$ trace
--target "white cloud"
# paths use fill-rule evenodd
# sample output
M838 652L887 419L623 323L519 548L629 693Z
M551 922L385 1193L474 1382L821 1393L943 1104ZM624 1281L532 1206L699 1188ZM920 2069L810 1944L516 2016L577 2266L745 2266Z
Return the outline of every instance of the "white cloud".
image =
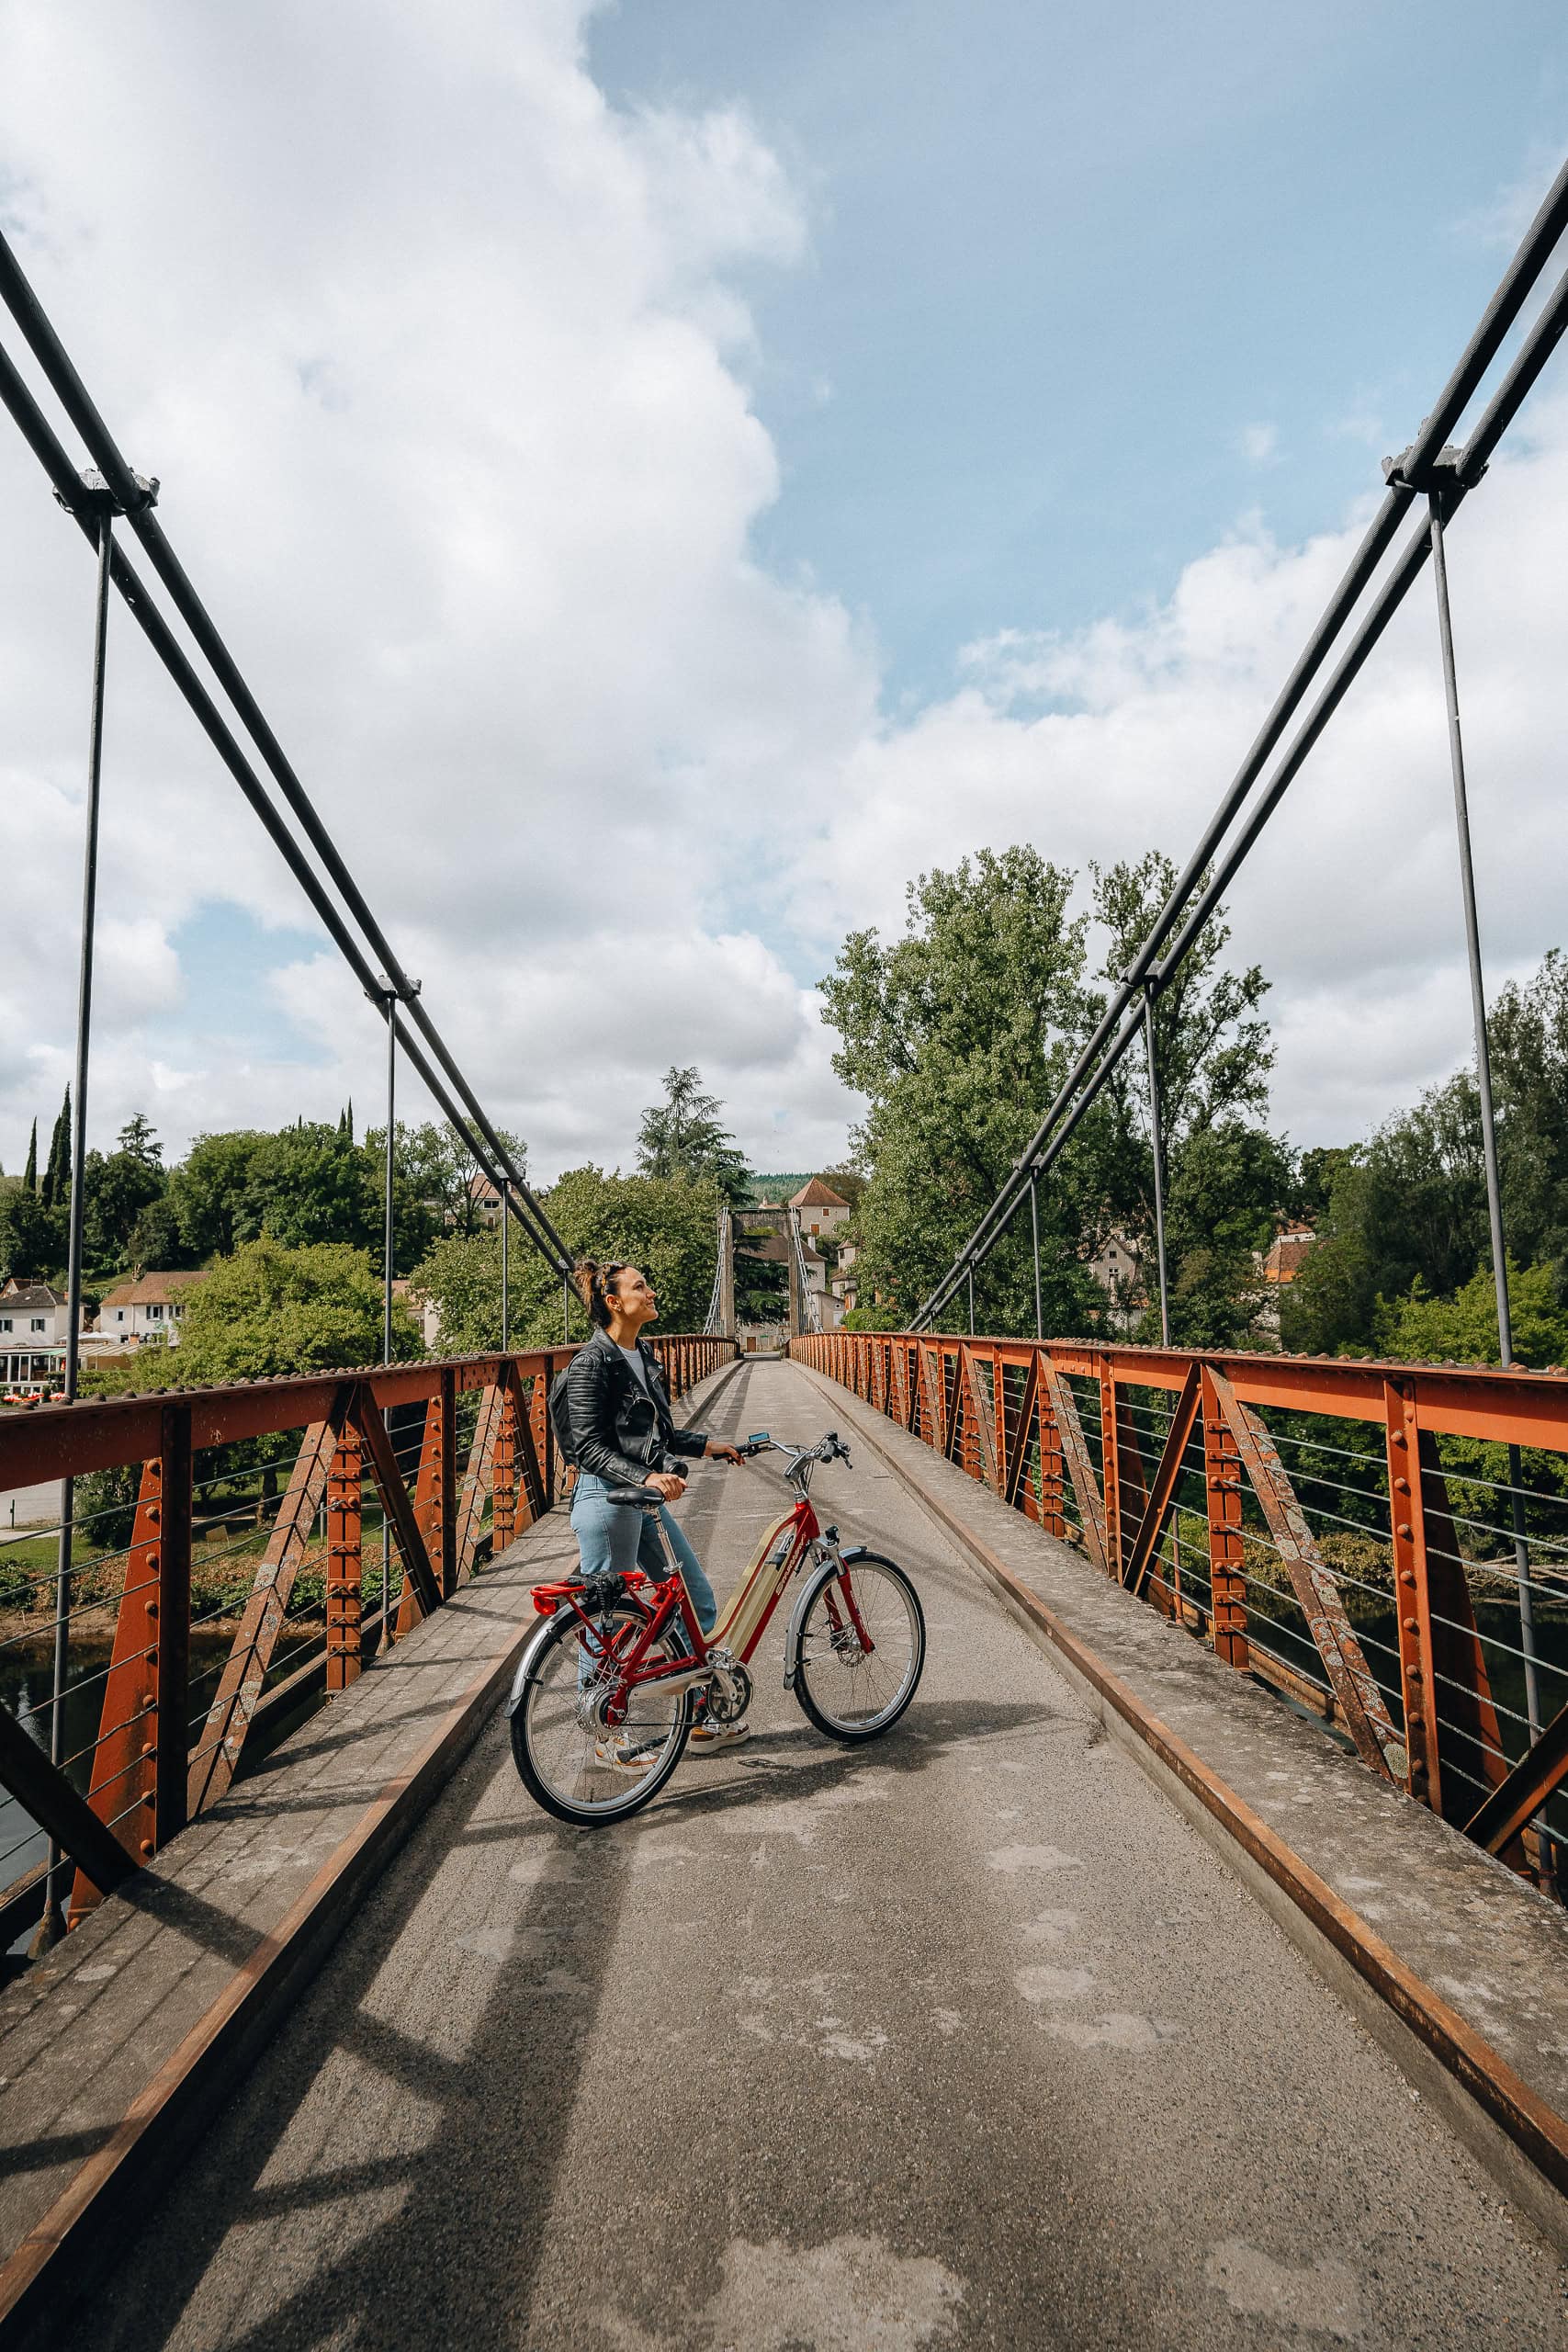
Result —
M1276 463L1278 456L1279 428L1273 423L1261 422L1245 424L1238 436L1239 454L1252 466L1260 467Z
M857 746L814 871L824 876L796 899L796 921L815 922L825 946L848 922L899 923L906 877L983 844L1029 838L1058 863L1077 867L1158 845L1182 863L1248 747L1366 524L1359 509L1344 530L1282 548L1254 527L1191 563L1168 603L1137 617L1043 639L1013 631L967 650L962 692ZM1348 698L1230 892L1235 953L1259 960L1276 985L1269 1004L1279 1038L1276 1113L1302 1143L1354 1135L1464 1058L1471 1040L1448 758L1430 580L1423 579ZM1543 404L1452 526L1450 561L1483 932L1491 985L1529 973L1562 934L1561 651L1568 608L1557 540L1568 490L1568 403Z
M628 1158L638 1115L668 1063L697 1062L760 1165L795 1168L837 1156L855 1107L834 1083L812 981L850 924L901 922L907 878L980 845L1029 838L1064 864L1190 845L1297 654L1365 516L1292 548L1248 521L1188 567L1168 602L1054 638L1009 629L965 650L960 692L896 722L882 709L876 650L833 596L765 571L750 536L779 488L779 455L749 401L748 272L798 265L808 235L799 191L740 113L612 110L582 67L583 0L216 12L191 0L10 0L0 114L7 227L133 464L163 476L164 523L491 1114L527 1135L536 1171ZM111 652L93 1127L102 1135L147 1106L175 1148L196 1128L376 1106L379 1024L332 954L300 956L299 893L119 609ZM1350 1133L1461 1056L1468 1034L1430 594L1419 589L1233 893L1237 943L1276 978L1280 1113L1303 1142ZM51 1117L71 1055L91 567L14 435L0 435L0 851L10 888L0 1001L0 1152L15 1167L34 1112ZM1568 418L1546 408L1454 526L1452 563L1487 941L1498 979L1562 936L1558 671L1568 608L1554 525L1568 489ZM227 901L280 931L272 978L194 987L176 942L194 912Z

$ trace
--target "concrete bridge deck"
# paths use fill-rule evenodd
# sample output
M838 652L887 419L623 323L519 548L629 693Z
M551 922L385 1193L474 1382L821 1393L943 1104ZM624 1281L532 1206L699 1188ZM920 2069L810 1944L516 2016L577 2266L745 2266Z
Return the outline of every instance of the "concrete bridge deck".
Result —
M828 1747L766 1673L749 1747L687 1766L638 1822L592 1838L565 1831L528 1805L497 1719L381 1881L320 1977L167 2195L107 2295L56 2340L86 2347L565 2346L575 2352L1012 2346L1562 2345L1564 2273L1551 2252L1237 1881L1119 1747L875 1454L819 1483L819 1498L910 1566L925 1596L931 1642L923 1689L903 1728L866 1755ZM767 1460L742 1472L705 1472L684 1509L722 1588L777 1495ZM811 1438L833 1418L821 1387L795 1367L758 1363L725 1384L714 1423Z

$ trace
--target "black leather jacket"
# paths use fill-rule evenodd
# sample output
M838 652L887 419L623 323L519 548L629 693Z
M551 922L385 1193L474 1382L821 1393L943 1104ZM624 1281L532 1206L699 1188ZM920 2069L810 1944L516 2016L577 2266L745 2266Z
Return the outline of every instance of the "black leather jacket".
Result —
M641 1339L637 1344L649 1384L646 1393L619 1348L604 1329L598 1328L573 1358L569 1369L567 1393L575 1467L615 1485L643 1484L650 1471L686 1475L681 1456L702 1456L708 1441L704 1432L677 1427L653 1349Z

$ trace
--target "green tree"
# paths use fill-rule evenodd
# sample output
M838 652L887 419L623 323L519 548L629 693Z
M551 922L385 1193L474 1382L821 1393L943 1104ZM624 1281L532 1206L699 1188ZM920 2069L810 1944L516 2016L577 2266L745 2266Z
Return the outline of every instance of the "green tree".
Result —
M63 1270L66 1250L65 1212L46 1207L39 1194L22 1179L0 1179L0 1281L11 1278L48 1280L55 1277Z
M242 1240L254 1238L256 1228L249 1225L252 1163L267 1138L261 1131L239 1130L197 1135L184 1162L171 1172L169 1195L185 1251L191 1261L231 1254Z
M125 1262L131 1266L161 1271L187 1269L195 1262L184 1241L176 1211L167 1190L146 1203L138 1213L124 1250Z
M1192 1346L1235 1346L1253 1338L1265 1295L1259 1262L1296 1187L1289 1152L1264 1127L1273 1048L1259 1006L1269 986L1258 966L1232 970L1222 960L1230 934L1221 908L1205 926L1156 1000L1154 1024L1167 1170L1167 1252L1173 1341ZM1140 1262L1135 1292L1145 1306L1138 1337L1159 1337L1155 1238L1153 1166L1146 1056L1135 1046L1118 1066L1106 1089L1108 1116L1096 1132L1102 1158L1100 1242L1113 1227L1131 1241ZM1109 939L1100 977L1114 984L1130 966L1178 877L1173 862L1159 852L1105 868L1092 865L1094 910Z
M1405 1296L1380 1301L1375 1328L1379 1351L1402 1361L1501 1364L1495 1280L1489 1265L1481 1267L1450 1298L1432 1297L1418 1278ZM1553 1270L1548 1263L1522 1268L1510 1259L1508 1268L1510 1317L1516 1360L1538 1368L1568 1366L1568 1312L1559 1295Z
M151 1122L144 1114L138 1112L120 1130L117 1137L118 1149L145 1165L161 1167L163 1162L163 1147Z
M471 1236L480 1231L485 1221L473 1186L480 1166L461 1134L447 1123L426 1123L414 1126L399 1126L394 1150L395 1185L407 1191L411 1238L413 1227L412 1204L423 1204L432 1236L442 1231ZM367 1140L367 1150L374 1168L374 1185L379 1200L385 1130L372 1130ZM506 1129L496 1129L518 1170L526 1176L526 1153L523 1139Z
M29 1192L37 1193L39 1181L38 1170L38 1124L35 1116L31 1125L29 1143L22 1182Z
M850 933L823 988L825 1018L842 1040L832 1063L840 1078L868 1098L866 1119L852 1140L870 1175L859 1208L863 1312L903 1321L943 1272L1005 1181L1082 1035L1090 1001L1084 982L1087 918L1069 915L1075 876L1023 845L965 858L953 873L931 872L908 887L905 933L889 944L871 929ZM1087 1269L1083 1244L1100 1212L1093 1156L1078 1142L1063 1156L1040 1196L1046 1329L1091 1329L1105 1303ZM1033 1299L1027 1208L992 1253L976 1285L978 1319L988 1329L1032 1329Z
M716 1261L718 1190L712 1182L610 1174L591 1166L565 1173L544 1197L551 1219L575 1253L637 1264L647 1273L660 1300L660 1329L673 1333L701 1329L711 1295ZM501 1322L500 1238L494 1231L449 1235L435 1243L412 1277L413 1290L433 1301L440 1315L439 1350L446 1355L486 1351L499 1345ZM510 1252L511 1331L514 1347L558 1345L562 1335L561 1283L545 1261L514 1233ZM574 1298L570 1311L572 1338L583 1337L583 1317Z
M265 1234L295 1249L333 1243L366 1249L378 1235L379 1221L366 1160L336 1125L301 1120L264 1139L251 1158L241 1213L243 1231L248 1236Z
M1316 1229L1329 1216L1333 1185L1342 1168L1356 1155L1354 1147L1311 1147L1299 1155L1291 1205L1292 1216Z
M1510 984L1501 994L1488 1022L1497 1112L1504 1219L1509 1247L1526 1261L1551 1264L1559 1299L1568 1303L1568 957L1553 949L1527 988Z
M165 1195L167 1181L159 1159L141 1149L124 1148L122 1135L121 1147L110 1155L89 1151L84 1172L84 1242L87 1261L99 1267L115 1268L132 1263L131 1237L144 1210Z
M640 1173L660 1179L710 1180L733 1208L750 1204L750 1188L745 1158L720 1122L720 1102L703 1091L699 1069L671 1066L665 1075L665 1100L645 1111L639 1126L637 1163Z
M1319 1223L1319 1243L1307 1256L1281 1306L1281 1332L1286 1348L1313 1354L1373 1349L1379 1297L1408 1295L1418 1281L1426 1296L1450 1296L1469 1279L1486 1254L1488 1231L1477 1088L1472 1074L1463 1070L1378 1129L1367 1144L1342 1155L1329 1179L1327 1216Z
M47 1207L68 1206L72 1164L71 1097L69 1085L52 1131L49 1154L40 1189L41 1196Z
M200 1385L362 1364L382 1360L383 1295L380 1276L366 1252L337 1243L291 1247L269 1234L244 1244L188 1293L178 1351L180 1380ZM420 1329L404 1306L394 1304L394 1358L422 1353ZM169 1357L161 1351L146 1351L143 1361L161 1356L164 1380L168 1379Z

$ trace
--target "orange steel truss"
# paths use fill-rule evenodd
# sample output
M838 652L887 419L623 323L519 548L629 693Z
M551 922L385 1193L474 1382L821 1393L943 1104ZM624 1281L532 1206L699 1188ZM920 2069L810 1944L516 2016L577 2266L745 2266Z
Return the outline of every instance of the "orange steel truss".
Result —
M230 1786L254 1735L313 1692L347 1690L381 1643L400 1638L470 1578L486 1532L497 1555L566 1492L547 1408L549 1384L576 1349L558 1349L370 1368L16 1410L0 1418L0 1490L140 1464L140 1486L96 1736L86 1759L86 1791L57 1769L9 1711L0 1706L0 1780L76 1866L69 1912L72 1925ZM206 1450L299 1429L301 1442L209 1708L193 1726L189 1715L193 1463ZM362 1518L367 1477L378 1496L404 1581L389 1626L368 1603ZM294 1670L268 1687L293 1588L307 1561L324 1571L324 1608ZM736 1355L733 1340L677 1335L652 1340L672 1399ZM388 1429L389 1412L423 1410L412 1493ZM29 1901L36 1915L39 1871L0 1892L0 1916L15 1933ZM465 1464L457 1464L458 1399L478 1392L478 1409ZM324 1510L325 1547L311 1539Z
M1545 1800L1568 1779L1568 1706L1548 1722L1537 1745L1509 1768L1436 1442L1444 1435L1568 1453L1568 1378L1562 1374L1416 1365L942 1335L838 1332L793 1339L791 1357L843 1385L1055 1536L1074 1539L1091 1566L1206 1639L1224 1662L1268 1680L1348 1734L1363 1762L1522 1869L1534 1843L1520 1837ZM1384 1432L1401 1722L1394 1722L1262 1417L1271 1408L1376 1424ZM1243 1519L1250 1496L1321 1661L1321 1683L1249 1640ZM1175 1553L1164 1555L1184 1468L1200 1456L1207 1532L1201 1606ZM1145 1460L1130 1405L1133 1391L1165 1391L1172 1411L1159 1462ZM1445 1736L1479 1761L1489 1792L1478 1809L1451 1760L1445 1782ZM1093 1400L1091 1446L1074 1381L1084 1382Z

